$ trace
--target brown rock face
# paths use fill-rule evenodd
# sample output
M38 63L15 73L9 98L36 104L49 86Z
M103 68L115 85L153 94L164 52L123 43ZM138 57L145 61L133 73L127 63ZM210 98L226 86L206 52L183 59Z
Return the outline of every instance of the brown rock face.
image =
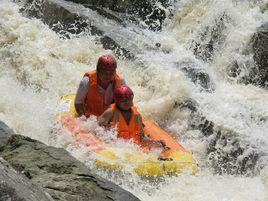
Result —
M40 142L21 135L16 135L4 124L0 121L0 137L1 141L0 148L0 156L6 160L17 172L22 173L28 178L28 182L41 187L41 189L49 194L54 200L71 201L85 201L92 200L97 201L114 200L123 201L127 200L132 201L138 201L139 199L130 193L124 190L118 186L96 175L92 174L90 170L80 162L68 154L68 152L63 149L48 146ZM9 186L17 191L13 192L20 192L19 188L15 185ZM19 195L14 194L10 196L16 196L20 199ZM44 199L37 199L35 200L46 200Z

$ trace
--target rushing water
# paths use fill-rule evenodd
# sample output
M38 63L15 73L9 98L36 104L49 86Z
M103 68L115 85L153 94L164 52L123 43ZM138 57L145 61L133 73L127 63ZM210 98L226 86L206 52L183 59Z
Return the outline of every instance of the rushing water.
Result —
M173 18L167 21L162 32L153 32L144 30L139 36L137 47L144 51L138 51L137 58L143 61L145 67L126 60L118 59L118 72L124 77L135 92L135 102L139 107L141 111L156 120L176 137L185 146L192 152L202 168L197 176L181 175L177 177L167 178L158 184L143 179L131 174L126 177L118 177L99 170L96 173L113 181L136 195L142 200L229 201L263 201L268 200L268 167L261 168L267 164L268 144L268 91L255 86L239 84L239 77L235 78L229 76L228 69L230 62L235 58L239 63L242 71L245 75L251 67L255 67L252 63L252 55L245 56L242 52L250 38L257 28L268 19L267 13L261 13L259 7L265 1L235 1L183 0L176 5L177 9ZM63 39L39 20L26 18L19 12L20 6L8 0L0 0L0 120L5 122L18 133L28 136L54 146L65 146L60 139L55 145L54 136L51 132L53 117L61 96L68 93L74 93L84 72L94 68L97 59L101 54L113 52L104 49L96 42L97 38L86 33L67 39ZM241 175L235 176L226 174L218 175L213 173L207 151L210 141L215 135L204 137L200 131L190 128L191 115L189 110L173 106L190 98L198 103L198 109L208 120L225 129L233 131L230 139L235 138L239 140L242 146L248 146L249 153L253 150L262 154L256 165L261 171L254 171L251 177ZM209 61L204 61L194 56L191 50L194 40L202 45L206 42L199 35L214 23L216 18L222 14L228 16L224 22L224 30L220 33L222 37L215 46L215 50ZM202 90L202 86L193 83L181 68L183 63L206 71L211 79L210 90ZM82 154L83 150L75 150L69 149L73 155L83 161L88 162ZM220 151L228 153L234 148L231 143ZM161 48L148 48L148 41L152 44L161 43ZM238 160L247 157L245 151ZM95 120L89 120L94 125ZM136 29L131 26L129 30ZM105 135L105 131L99 131Z

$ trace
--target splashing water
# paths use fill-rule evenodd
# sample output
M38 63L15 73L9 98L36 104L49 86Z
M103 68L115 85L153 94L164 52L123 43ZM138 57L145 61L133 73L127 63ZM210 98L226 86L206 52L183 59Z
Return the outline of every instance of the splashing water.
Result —
M158 184L143 179L129 172L124 176L120 176L95 168L92 161L86 157L86 151L82 146L78 149L67 145L73 140L62 134L57 142L50 140L55 137L51 129L53 125L52 116L54 115L61 96L68 93L74 93L84 72L95 68L96 60L101 54L113 52L102 49L104 48L96 42L97 38L86 33L66 39L62 38L37 19L28 19L19 12L20 7L16 3L1 0L0 6L0 120L5 122L18 133L41 141L47 144L66 148L71 154L91 167L96 173L113 181L136 195L142 200L153 200L248 201L263 201L268 200L267 141L268 121L268 91L255 86L239 84L239 77L233 78L228 75L229 65L234 59L238 61L243 74L247 74L249 69L254 67L252 63L252 55L244 56L243 50L252 35L261 24L267 21L267 16L258 9L263 1L205 1L195 0L189 1L183 0L178 3L178 9L173 18L168 20L162 32L144 31L144 41L150 36L150 42L162 44L157 50L145 48L146 44L142 42L137 45L144 50L136 56L145 63L145 68L125 60L118 60L118 70L135 92L135 102L143 113L154 119L192 152L199 162L202 168L201 172L195 176L184 174L177 177L166 177ZM217 127L232 130L231 135L226 137L238 139L242 146L248 146L248 150L255 149L261 156L258 161L259 167L266 166L260 173L255 173L253 177L224 175L215 175L210 164L207 151L212 139L217 138L216 131L206 138L201 131L191 127L192 117L192 112L186 108L176 106L189 99L195 100L198 106L198 112L214 123ZM199 84L194 84L182 69L184 65L205 70L214 84L214 89L212 93L202 89ZM94 120L88 120L87 125L107 141L114 138L113 134L99 128ZM219 27L213 48L209 55L203 55L206 45L213 36L212 32L204 30L212 30L211 23ZM235 148L231 142L222 148L220 144L216 144L224 154L231 152ZM200 44L196 58L192 53L194 44ZM131 149L136 148L124 142L118 142L119 146ZM245 151L238 160L242 160L248 155ZM220 24L217 20L219 16L223 17Z

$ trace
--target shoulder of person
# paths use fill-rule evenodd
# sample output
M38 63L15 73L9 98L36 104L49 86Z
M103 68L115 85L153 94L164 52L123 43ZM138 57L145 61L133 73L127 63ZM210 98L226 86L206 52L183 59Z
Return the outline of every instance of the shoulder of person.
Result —
M90 82L90 78L86 76L85 77L84 76L80 82L80 86L84 88L88 86Z

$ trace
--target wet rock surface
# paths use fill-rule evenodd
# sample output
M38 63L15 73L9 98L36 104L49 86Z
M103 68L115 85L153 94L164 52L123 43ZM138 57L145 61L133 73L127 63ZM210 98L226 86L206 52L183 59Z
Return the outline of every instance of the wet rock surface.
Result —
M128 29L124 31L125 23L145 29L148 27L154 30L160 30L163 22L167 15L171 15L171 11L166 8L170 7L169 1L165 0L157 1L142 1L138 0L134 1L105 1L83 0L66 1L62 0L22 0L23 8L20 10L30 17L40 18L43 22L51 27L55 31L68 38L70 34L79 34L86 31L90 32L90 34L98 36L98 39L105 49L112 49L116 55L131 59L135 58L135 55L141 52L140 48L133 42L133 38L138 37L136 33ZM149 43L148 46L152 46ZM140 23L142 21L145 23Z
M266 3L264 3L260 8L261 12L263 13L268 10L268 2Z
M38 185L54 199L56 200L69 201L85 201L92 200L96 201L101 200L117 200L124 201L126 200L135 201L139 199L116 185L91 173L89 169L80 162L68 154L68 152L63 149L51 147L37 141L24 136L14 134L5 124L1 122L0 127L1 146L0 147L0 156L8 162L16 171L25 175L34 185ZM11 186L9 187L17 190L16 186ZM20 198L15 194L13 195Z
M25 177L25 175L20 174L15 171L4 159L0 157L0 201L5 201L9 200L14 201L53 201L53 199L38 186L31 183L28 178Z
M206 91L209 92L213 92L215 89L215 83L211 80L209 75L204 68L202 68L196 63L189 61L183 61L179 63L176 63L177 68L181 69L182 72L196 85L200 88L200 90Z
M252 84L256 86L259 86L263 88L268 88L268 22L258 28L256 32L253 34L249 43L245 49L244 48L243 54L245 57L252 58L252 62L250 59L246 62L241 64L237 61L233 61L230 67L229 77L240 77L238 82L241 82L245 84ZM243 74L243 65L247 67L248 72Z
M259 27L257 31L253 36L252 39L253 42L252 45L254 55L253 57L257 67L252 70L252 80L251 78L252 83L258 84L262 86L267 88L268 86L268 22Z
M133 19L134 21L143 20L148 27L153 30L161 30L163 22L168 16L171 12L169 8L171 6L169 0L131 0L133 1L127 0L110 0L106 1L90 0L70 0L76 3L82 4L87 7L89 7L94 10L102 14L108 13L110 11L105 11L104 7L105 8L118 13L123 13L128 15L124 17L131 17L128 19Z
M251 142L245 139L241 138L241 134L235 131L213 122L206 118L199 110L198 104L193 100L189 100L177 105L182 109L188 109L191 111L191 115L189 123L189 130L199 130L202 134L200 141L207 141L207 160L208 166L210 166L215 174L220 174L241 175L250 176L258 174L267 164L261 164L262 159L266 154L260 151L254 142Z
M197 58L201 59L206 62L210 62L213 58L214 54L219 50L224 43L226 39L226 35L225 31L227 27L227 24L230 23L231 19L226 13L221 13L218 17L214 19L213 23L210 24L205 27L204 28L199 34L198 40L193 40L191 47L193 51Z
M103 8L101 14L92 10L90 6L87 4L88 9L82 5L66 2L62 0L48 0L40 1L24 0L23 3L23 8L20 10L24 13L29 17L34 17L42 20L46 24L53 30L58 33L63 37L68 38L72 35L77 35L83 32L87 32L98 37L98 42L102 44L104 49L110 49L114 51L117 56L123 56L129 59L133 58L138 48L132 45L127 45L131 39L123 37L128 35L123 34L124 30L120 30L115 27L122 26L122 16L119 16L115 13L107 12L105 8ZM110 20L106 17L113 18Z

